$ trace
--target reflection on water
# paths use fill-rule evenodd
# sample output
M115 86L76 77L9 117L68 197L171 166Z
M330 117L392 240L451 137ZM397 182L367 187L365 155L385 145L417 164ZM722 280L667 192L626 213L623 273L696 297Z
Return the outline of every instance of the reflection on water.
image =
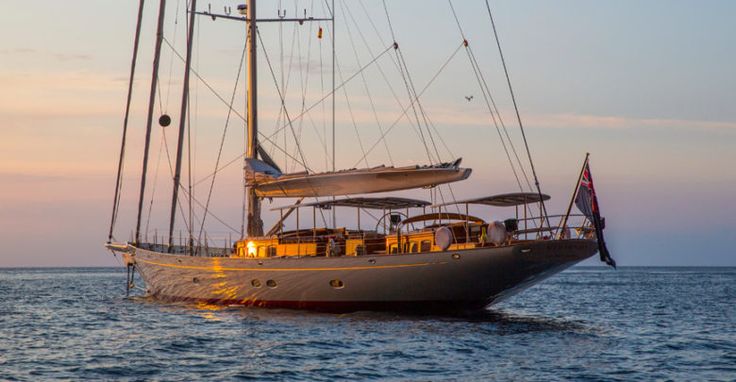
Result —
M435 313L361 311L348 313L331 313L282 309L267 309L247 307L235 305L228 306L198 302L194 303L182 302L168 302L145 296L131 296L128 300L143 304L149 304L170 313L175 312L187 312L198 315L209 320L221 320L225 319L250 321L255 320L306 325L313 323L320 324L333 321L341 323L348 322L352 325L382 325L405 322L446 324L459 325L466 323L468 330L475 330L480 324L492 329L499 335L505 335L536 332L582 333L602 331L593 324L586 324L583 320L565 319L541 316L523 315L494 308L483 310ZM452 334L457 333L456 327Z
M341 314L161 302L145 297L124 298L124 273L119 270L81 269L51 270L0 270L0 375L0 379L40 380L49 379L140 379L191 380L206 379L309 380L380 379L423 380L684 379L736 379L736 308L735 269L665 271L639 268L614 272L597 269L577 269L564 273L490 310L447 314L423 314L364 312Z

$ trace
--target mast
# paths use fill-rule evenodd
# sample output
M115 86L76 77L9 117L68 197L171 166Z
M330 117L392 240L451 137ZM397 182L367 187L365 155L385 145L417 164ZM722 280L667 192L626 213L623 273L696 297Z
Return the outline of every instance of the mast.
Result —
M141 223L143 202L145 195L146 178L150 144L150 139L152 124L155 99L157 85L160 56L163 37L163 33L165 10L166 0L160 0L156 39L153 66L148 109L144 149L144 156L142 170L140 192L139 198L137 218L135 238L135 243L140 243L140 229Z
M214 14L208 11L202 12L191 11L196 14L216 18L221 18L246 22L246 50L248 59L246 64L247 88L247 126L245 154L246 159L256 159L259 155L267 162L273 162L265 151L259 147L258 141L257 90L257 27L256 0L247 0L245 6L239 5L238 10L246 17L238 17L228 14ZM261 218L261 211L260 200L254 188L245 185L245 195L247 214L245 232L245 237L263 236L263 222ZM305 22L334 20L334 16L329 18L321 18L307 17L306 10L304 17L288 18L282 17L261 19L262 22L297 22L301 24Z
M335 54L336 50L335 41L336 43L335 16L336 11L335 6L335 1L332 0L331 5L331 39L332 61L332 135L332 172L336 172L336 137L335 120L336 110L335 87L335 67L336 59ZM332 224L333 228L337 228L336 217L336 209L332 208ZM336 199L333 195L333 201Z
M133 88L138 52L144 5L144 0L139 0L139 6L134 43L133 55L131 65L125 113L121 146L117 174L114 198L108 242L111 242L113 238L113 232L117 216L119 205L122 176L122 170L125 152L128 125Z
M186 58L185 63L185 70L183 84L181 110L178 135L176 164L171 208L169 234L169 250L173 249L173 234L180 183L182 160L183 143L186 124L186 116L188 103L192 48L194 29L194 25L196 6L196 0L191 0L191 5L188 29ZM192 236L190 227L189 232L189 246L192 247ZM193 224L190 220L189 225Z
M247 140L246 157L252 159L257 159L258 146L257 137L258 126L257 109L257 49L256 0L247 0L246 18L247 32L246 49L248 57L247 64ZM246 191L247 195L247 227L246 232L248 237L259 236L263 236L263 223L261 219L261 214L260 201L253 187L247 187Z

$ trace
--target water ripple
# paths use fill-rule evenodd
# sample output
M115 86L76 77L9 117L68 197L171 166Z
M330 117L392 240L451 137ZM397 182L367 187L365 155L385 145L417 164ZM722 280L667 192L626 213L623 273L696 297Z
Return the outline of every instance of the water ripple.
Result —
M346 380L575 380L617 381L646 380L736 380L736 268L626 268L617 272L595 268L577 268L564 273L491 310L443 315L420 315L366 312L335 314L214 306L202 304L169 304L139 296L123 298L124 273L118 269L0 269L0 380L194 380L323 381Z

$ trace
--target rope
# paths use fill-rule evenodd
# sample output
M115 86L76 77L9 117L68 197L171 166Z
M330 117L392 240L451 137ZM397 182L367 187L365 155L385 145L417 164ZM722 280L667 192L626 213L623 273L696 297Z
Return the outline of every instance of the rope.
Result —
M489 89L484 88L482 78L481 80L482 75L476 61L473 58L469 45L466 43L466 50L470 63L488 109L505 153L514 176L520 191L523 191L523 187L520 179L512 159L506 142L502 134L489 100L490 93ZM467 42L467 39L454 7L451 0L447 0L457 26L462 38ZM513 147L513 143L509 140L508 145Z
M193 67L190 72L195 75L199 81L201 81L213 95L232 111L239 119L245 122L246 118L239 112L235 109L197 72ZM259 137L270 143L277 149L287 154L288 156L288 153L270 138L273 136L267 136L259 131ZM163 40L172 50L176 55L178 57L183 61L183 57L176 51L169 41L164 38ZM293 160L299 160L294 157L289 157ZM282 129L286 127L285 125Z
M361 73L363 87L369 100L370 106L375 120L380 132L383 133L383 128L375 106L375 103L369 89L367 80L364 73ZM361 67L361 63L359 55L355 46L352 33L348 23L345 23L345 28L348 35L352 50L357 64ZM388 146L387 140L383 140L385 149L391 165L395 165L392 157L391 152ZM341 10L344 16L346 16L345 8L341 2ZM362 151L364 153L362 141L360 141Z
M261 36L258 31L257 34L261 46L275 86L277 90L284 112L285 118L286 116L288 122L287 126L289 127L300 155L302 162L300 162L307 171L311 171L307 164L304 154L295 132L293 128L293 121L289 115L285 103L284 97L279 88L279 84L274 71L266 49ZM320 200L316 197L317 201Z
M359 3L363 12L368 20L374 32L382 44L384 44L384 40L381 35L372 18L368 12L362 0L360 0ZM402 110L404 107L380 64L377 67L384 81L387 85L397 103ZM367 50L372 53L371 48L361 30L349 7L346 10L350 18L356 26L356 28ZM439 132L430 119L425 113L425 116L430 125L439 138L443 146L448 152L453 159L455 156L449 148ZM421 139L421 135L418 129L410 118L408 121L419 138ZM397 70L401 71L399 65L392 56L389 56Z
M397 49L396 53L399 64L399 70L410 100L419 99L415 96L416 92L412 93L413 83L410 87L410 81L407 80L408 70L404 61L401 52ZM433 163L433 159L425 138L417 110L415 106L416 102L411 102L410 105L417 123L420 135L420 138L423 144L430 163ZM393 41L397 41L393 27L385 0L382 1L389 28Z
M230 102L231 107L228 110L225 123L222 134L216 161L214 168L217 169L219 166L230 120L232 113L232 105L234 102L237 92L246 53L246 44L243 44L244 47L242 52L235 83L233 89ZM200 228L197 237L198 242L201 241L201 237L207 215L208 212L217 172L215 172L211 178L210 186L208 192L207 199L205 205L205 213L201 221Z
M434 82L452 60L457 54L463 46L461 43L455 50L441 66L435 74L420 92L413 98L408 106L404 108L402 112L399 116L391 125L367 151L367 155L371 153L380 142L380 140L385 138L390 132L404 117L408 112L411 107L415 104L424 93ZM353 167L357 166L358 163L364 159L360 158Z
M151 197L147 214L146 222L144 232L148 232L151 214L153 207L154 199L157 187L157 181L160 167L161 157L162 152L164 147L164 140L162 139L159 146L159 150L157 156L156 164L156 168L154 176L154 183L152 188Z
M296 144L303 165L306 170L308 170L307 162L300 144L299 143L295 132L293 128L293 122L288 113L288 110L286 109L285 100L283 94L279 88L278 84L273 67L270 60L266 49L260 34L257 30L257 34L256 32L258 38L267 63L279 96L281 104L284 110L284 113L287 119L289 127Z
M485 88L492 106L495 111L495 117L492 111L491 113L492 117L497 118L508 141L520 170L525 180L527 187L532 191L532 187L525 169L521 161L517 151L513 143L497 106L482 71L474 53L471 47L468 47L469 56L476 69L484 88Z
M540 209L549 227L551 227L542 195L540 184L538 179L528 143L520 116L520 114L511 83L510 78L498 35L488 0L485 0L486 7L488 12L497 45L501 59L504 71L518 122L522 135L527 154L537 190L540 198Z
M174 57L172 54L169 61L169 73L166 92L165 99L166 110L168 110L169 101L170 97L172 83L173 73L173 67ZM179 18L180 0L177 0L175 9L174 13L175 17L174 22L173 41L173 45L176 45L178 35L178 31L179 23L178 25ZM186 16L185 18L185 22L188 23ZM159 84L160 87L160 81Z
M370 167L367 159L367 155L358 128L351 105L346 88L343 88L343 91L347 106L347 107L356 136L357 137L360 149L363 155L363 159L366 167ZM338 60L335 60L338 74L342 82L343 79L342 73Z
M322 119L322 131L323 133L321 139L323 145L325 149L325 171L329 170L329 156L327 147L326 112L326 108L325 103L321 103ZM319 63L320 67L320 94L325 94L324 85L324 68L323 59L322 44L322 40L320 37L319 42L319 53L320 59ZM321 23L317 25L321 30Z
M363 71L372 65L385 54L395 47L393 43L383 51L364 66L354 73L343 82L334 89L314 103L310 107L306 108L304 112L300 114L293 118L293 120L297 120L301 118L308 113L318 105L323 102L332 95L335 91L339 90L345 86L356 77ZM270 135L265 138L269 139L274 136L282 130L288 127L290 125L286 124L281 127L276 131Z
M166 130L162 126L162 139L161 143L165 151L167 159L170 175L173 180L174 172L170 153L168 149L168 144L166 138ZM191 237L192 231L192 227L186 216L180 200L178 200L177 203L178 208L184 222ZM152 193L150 205L149 207L145 234L146 232L146 236L148 232L148 224L150 220L150 217L153 206L154 195ZM157 164L156 174L158 174L159 165ZM157 177L154 181L154 188L157 183ZM160 152L159 154L159 164L160 162Z

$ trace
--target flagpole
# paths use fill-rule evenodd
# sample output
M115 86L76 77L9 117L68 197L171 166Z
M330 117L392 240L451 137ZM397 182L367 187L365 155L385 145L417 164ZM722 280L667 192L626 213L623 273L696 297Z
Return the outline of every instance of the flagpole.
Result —
M558 227L558 230L556 235L558 239L559 239L566 224L579 189L580 185L584 172L589 160L589 153L586 153L586 156L578 178L567 210L565 215L564 215L563 219Z

